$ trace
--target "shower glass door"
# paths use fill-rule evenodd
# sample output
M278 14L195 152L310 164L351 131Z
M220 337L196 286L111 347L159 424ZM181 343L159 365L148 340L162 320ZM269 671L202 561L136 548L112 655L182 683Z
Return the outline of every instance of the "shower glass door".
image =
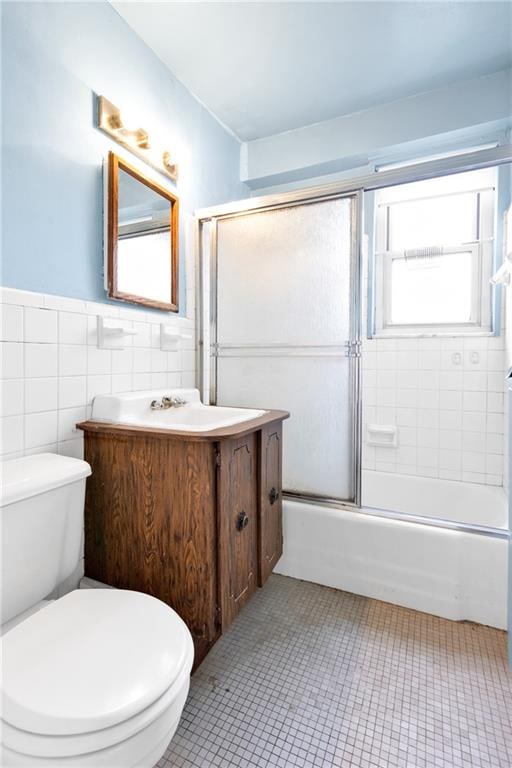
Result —
M213 226L211 270L212 314L210 327L211 371L211 400L217 404L288 410L292 415L284 424L283 484L285 492L316 499L327 499L358 503L358 438L359 324L358 320L359 266L357 229L359 202L357 194L327 200L296 204L217 219Z

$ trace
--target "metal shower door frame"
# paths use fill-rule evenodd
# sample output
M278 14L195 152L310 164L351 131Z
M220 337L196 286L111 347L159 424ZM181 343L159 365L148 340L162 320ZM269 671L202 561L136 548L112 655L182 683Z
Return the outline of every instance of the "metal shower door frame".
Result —
M351 299L349 314L350 338L346 341L349 370L349 407L351 414L351 439L354 499L344 500L300 492L284 491L283 495L287 498L312 503L352 509L360 508L361 494L361 353L362 261L363 189L352 190L320 195L314 191L298 200L276 195L262 200L260 206L248 205L247 209L209 215L207 211L202 211L198 221L199 270L198 293L198 318L199 322L198 345L198 367L201 393L214 405L217 400L217 355L218 345L217 328L218 306L218 249L217 226L219 221L258 213L308 205L339 199L351 199L351 233L350 278Z

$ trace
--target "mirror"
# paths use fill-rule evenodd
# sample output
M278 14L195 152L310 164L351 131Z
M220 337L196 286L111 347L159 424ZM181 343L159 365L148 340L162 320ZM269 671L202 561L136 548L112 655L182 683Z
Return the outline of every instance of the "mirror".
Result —
M154 308L178 312L178 198L166 189L144 175L115 154L110 152L108 167L107 208L107 285L108 295L113 298Z

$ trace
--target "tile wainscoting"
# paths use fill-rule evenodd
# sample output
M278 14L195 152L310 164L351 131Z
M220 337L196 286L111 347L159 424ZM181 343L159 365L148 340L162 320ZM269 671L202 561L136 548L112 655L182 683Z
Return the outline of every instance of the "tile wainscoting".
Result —
M3 288L1 292L2 391L1 396L1 453L4 458L13 458L37 452L48 451L82 458L83 444L81 432L75 429L76 423L89 417L93 397L98 394L177 386L193 387L196 383L196 346L193 290L187 291L187 318L121 305L105 304ZM121 350L98 349L97 344L97 315L109 318L118 318L136 334L127 338L125 348ZM161 351L160 346L160 326L162 322L179 330L183 335L174 351Z

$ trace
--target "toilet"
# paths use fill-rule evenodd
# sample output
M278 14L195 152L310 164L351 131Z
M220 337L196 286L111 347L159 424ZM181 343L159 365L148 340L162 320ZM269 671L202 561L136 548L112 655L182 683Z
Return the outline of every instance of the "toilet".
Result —
M85 482L91 470L85 461L46 453L12 460L2 463L1 519L2 533L1 587L2 675L1 766L45 766L49 768L151 768L160 759L177 728L188 693L194 652L191 635L183 621L169 606L150 596L135 591L108 589L76 589L53 601L46 598L78 569L81 555Z

